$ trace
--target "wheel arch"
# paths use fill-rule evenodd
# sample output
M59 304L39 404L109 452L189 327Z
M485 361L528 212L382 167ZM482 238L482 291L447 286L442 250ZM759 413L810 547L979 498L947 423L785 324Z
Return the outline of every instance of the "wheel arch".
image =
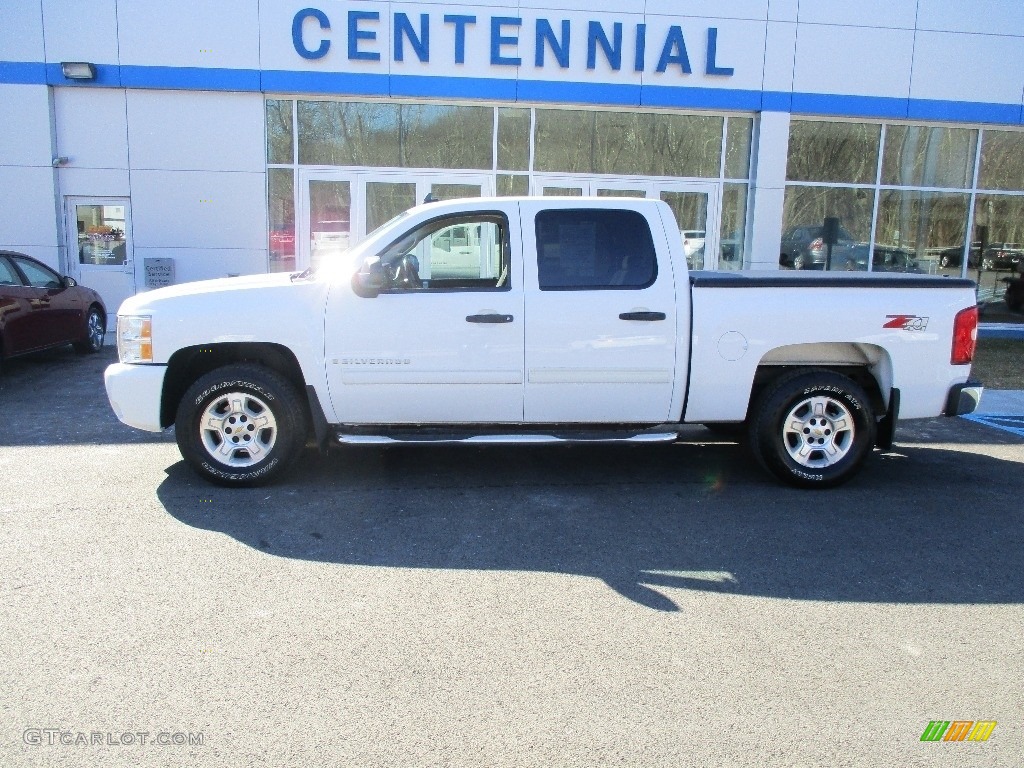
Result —
M238 363L252 363L262 365L282 375L293 385L303 400L306 392L305 382L299 362L291 350L281 344L253 342L230 342L186 347L178 350L169 359L161 396L160 421L163 428L173 425L181 399L192 383L206 374L223 366Z
M827 370L847 376L863 387L870 397L873 411L877 414L884 414L888 407L894 383L892 359L887 351L881 346L854 342L830 342L788 345L776 348L766 353L760 360L756 369L749 402L753 403L767 387L784 374L799 369L814 369Z

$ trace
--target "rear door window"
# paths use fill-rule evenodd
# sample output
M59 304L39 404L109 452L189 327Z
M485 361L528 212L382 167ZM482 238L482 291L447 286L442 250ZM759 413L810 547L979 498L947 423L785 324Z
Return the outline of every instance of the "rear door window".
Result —
M536 217L539 286L542 291L573 290L635 290L649 287L657 279L657 257L647 219L637 211L609 209L553 209L539 212Z

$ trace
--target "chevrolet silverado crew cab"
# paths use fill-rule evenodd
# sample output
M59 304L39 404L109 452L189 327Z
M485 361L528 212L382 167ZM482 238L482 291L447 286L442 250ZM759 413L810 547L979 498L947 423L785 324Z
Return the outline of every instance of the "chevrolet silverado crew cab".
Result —
M313 440L325 449L330 443L461 442L540 442L581 440L674 441L686 423L744 431L753 455L773 475L796 486L831 487L850 478L876 446L889 447L897 420L973 411L982 389L968 380L978 324L973 282L917 275L691 272L671 208L656 200L600 198L494 198L428 203L398 215L349 251L337 253L306 272L221 279L174 286L136 295L122 304L116 321L120 361L105 372L107 394L118 419L138 429L160 431L174 425L181 454L201 476L219 484L252 485L278 477Z

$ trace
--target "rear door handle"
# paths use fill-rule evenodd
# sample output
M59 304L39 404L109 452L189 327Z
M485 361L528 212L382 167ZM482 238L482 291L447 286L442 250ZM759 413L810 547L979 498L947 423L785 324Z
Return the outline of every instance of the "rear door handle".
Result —
M642 321L662 321L666 319L666 314L662 312L639 311L627 312L619 314L619 319L625 320Z
M466 317L466 321L472 323L488 323L492 324L501 323L511 323L514 319L512 315L494 314L475 314Z

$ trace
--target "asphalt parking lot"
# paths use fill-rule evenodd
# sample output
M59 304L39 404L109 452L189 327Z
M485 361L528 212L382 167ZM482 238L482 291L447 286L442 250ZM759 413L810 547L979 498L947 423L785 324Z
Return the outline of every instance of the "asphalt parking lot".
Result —
M60 350L9 363L0 384L0 512L3 516L0 639L0 765L268 765L405 766L1017 766L1024 751L1024 511L1024 438L961 418L904 424L893 452L876 454L855 481L830 492L806 492L780 487L754 466L742 447L694 427L694 443L666 446L349 448L307 456L284 483L261 489L220 489L201 483L181 462L172 435L147 435L118 424L106 403L100 375L114 352L86 358ZM921 742L921 734L932 720L998 722L985 742Z

